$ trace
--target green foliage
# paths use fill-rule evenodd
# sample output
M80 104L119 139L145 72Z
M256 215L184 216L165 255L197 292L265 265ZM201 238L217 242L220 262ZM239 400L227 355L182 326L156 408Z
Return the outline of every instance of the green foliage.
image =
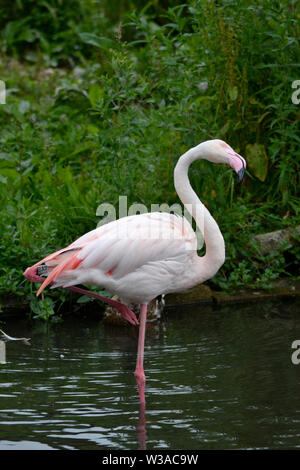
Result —
M8 54L18 54L30 62L43 62L50 66L56 66L60 64L74 65L74 61L83 60L91 56L92 51L81 39L80 35L93 30L109 29L103 11L93 0L45 0L37 2L33 0L19 0L14 2L5 1L5 7L1 9L1 16L0 23L1 29L2 51Z
M49 0L44 2L20 0L3 9L0 47L6 55L0 66L0 78L6 82L7 104L0 106L1 137L0 162L0 200L2 206L0 248L0 288L2 293L31 295L30 288L21 275L23 270L47 254L64 246L97 224L96 209L102 201L117 205L119 195L128 195L128 205L138 201L147 205L178 202L173 183L173 168L180 154L203 140L220 137L249 160L247 175L242 185L238 186L231 169L203 162L194 165L190 171L191 183L220 225L227 247L226 263L213 281L215 287L227 290L245 286L269 288L272 279L293 273L291 266L299 262L299 246L288 249L293 261L276 252L264 258L250 242L252 235L299 223L299 107L291 102L292 82L299 77L299 6L297 2L261 0L253 4L246 0L169 2L106 2ZM42 302L40 311L31 298L31 307L38 317L51 318L54 304ZM63 294L52 291L51 302L64 302Z
M40 300L39 300L34 296L32 296L30 303L30 307L32 312L34 313L33 318L41 320L48 321L54 318L55 312L54 307L55 303L51 297L46 297Z

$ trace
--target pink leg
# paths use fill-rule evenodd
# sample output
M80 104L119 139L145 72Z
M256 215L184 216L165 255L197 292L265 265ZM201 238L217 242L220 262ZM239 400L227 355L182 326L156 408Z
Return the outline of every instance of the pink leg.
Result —
M66 289L74 291L80 293L84 295L88 295L106 303L116 308L120 312L123 317L133 325L137 325L138 321L134 313L125 305L120 302L104 297L92 292L74 286L66 287ZM37 275L37 267L30 267L25 270L24 275L26 278L32 282L39 282L43 283L45 279Z
M139 321L140 325L139 329L138 348L137 356L136 369L134 374L137 382L140 400L141 405L145 405L145 392L144 394L146 378L145 377L143 365L144 353L145 331L146 324L147 310L147 304L141 304L140 313L140 317Z

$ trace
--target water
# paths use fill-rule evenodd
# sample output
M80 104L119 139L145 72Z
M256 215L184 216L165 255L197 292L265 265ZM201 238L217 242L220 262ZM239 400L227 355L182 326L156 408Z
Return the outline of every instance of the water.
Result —
M133 374L136 359L137 331L134 327L124 328L105 325L99 320L72 318L56 326L17 320L7 322L1 326L5 332L13 336L31 337L31 347L17 342L6 343L6 364L0 364L0 449L178 449L267 449L300 447L300 365L294 365L291 360L293 340L300 339L300 302L291 301L283 303L251 304L245 306L232 306L220 309L190 307L168 310L159 324L147 326L145 360L147 410L140 410L136 384Z

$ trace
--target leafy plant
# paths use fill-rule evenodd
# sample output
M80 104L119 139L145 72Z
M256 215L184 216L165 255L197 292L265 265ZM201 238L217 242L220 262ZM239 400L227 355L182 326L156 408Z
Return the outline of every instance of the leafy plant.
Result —
M34 313L33 318L36 319L47 321L53 321L54 319L55 312L54 307L55 303L51 297L46 297L42 299L38 299L34 296L32 296L30 301L30 305L31 311ZM57 321L57 317L55 317L56 322Z
M299 4L294 2L263 0L250 5L248 0L168 2L97 2L72 0L71 2L22 0L9 3L2 16L0 78L6 82L7 103L0 106L0 200L2 208L0 222L0 290L2 294L31 295L31 288L22 276L23 270L51 252L61 248L98 224L96 209L103 201L118 206L120 194L128 197L128 207L136 201L146 205L178 202L173 183L173 169L180 154L205 139L223 138L248 160L247 175L242 185L238 185L231 170L202 161L190 169L191 184L219 223L226 242L226 262L211 284L217 289L231 290L242 287L269 288L271 281L281 276L294 275L299 262L299 245L262 257L251 241L252 235L299 224L299 107L291 102L292 83L297 77L299 61ZM31 299L36 316L47 318L66 300L61 292L51 291L51 302L39 306Z

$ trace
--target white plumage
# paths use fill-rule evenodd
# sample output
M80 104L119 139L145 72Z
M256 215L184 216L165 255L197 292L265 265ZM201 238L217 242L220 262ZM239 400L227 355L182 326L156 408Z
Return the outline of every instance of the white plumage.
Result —
M113 294L118 295L125 303L147 303L158 295L185 289L195 284L193 265L195 261L197 242L196 235L187 219L174 214L154 212L127 217L111 222L86 234L61 251L50 255L40 262L47 265L49 274L59 265L66 264L65 269L52 279L53 288L60 286L66 287L77 284L92 284L104 287ZM44 287L48 284L46 279ZM199 282L203 281L199 276Z

